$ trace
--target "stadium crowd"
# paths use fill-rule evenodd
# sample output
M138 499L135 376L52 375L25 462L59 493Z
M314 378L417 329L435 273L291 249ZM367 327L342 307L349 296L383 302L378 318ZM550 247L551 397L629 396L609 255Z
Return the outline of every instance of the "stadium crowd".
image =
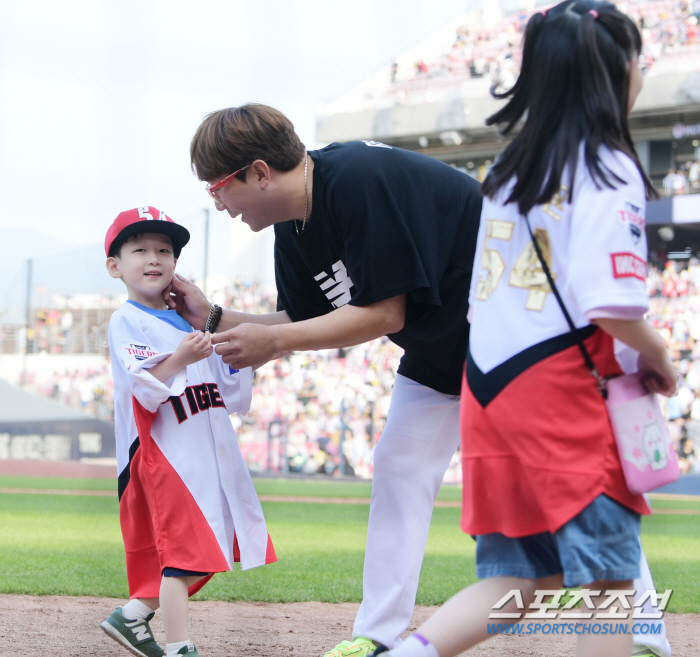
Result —
M650 297L650 310L648 319L665 340L672 359L680 375L680 383L677 395L665 401L665 412L669 428L676 447L682 473L700 474L700 260L691 257L687 265L681 265L676 261L669 261L663 269L650 266L648 281Z
M261 368L257 373L254 384L252 406L247 416L236 419L241 448L250 467L257 470L290 471L308 474L341 472L364 477L372 476L372 448L379 438L387 416L391 391L401 353L400 349L384 338L351 349L296 353Z
M700 162L696 160L687 162L677 169L671 169L662 181L664 196L672 196L694 193L700 193Z
M408 77L414 79L428 79L452 75L476 78L490 76L492 81L492 93L509 88L514 83L519 67L519 50L523 32L529 15L521 14L501 21L491 29L475 29L468 25L458 27L451 47L434 61L417 60ZM639 24L642 34L645 52L653 60L679 52L698 43L698 35L700 20L700 0L628 0L616 4ZM393 64L391 76L393 81L406 80Z
M372 452L386 421L392 387L402 350L385 338L348 349L293 353L258 370L255 377L252 407L247 416L232 416L246 462L255 471L343 474L367 478L372 476ZM686 265L672 260L661 268L650 265L648 283L650 298L649 319L665 340L682 378L678 394L665 402L664 407L683 473L700 474L700 260L693 258ZM106 361L101 365L43 368L41 375L29 375L23 382L24 389L105 420L113 419L113 387L109 365ZM270 312L275 310L277 295L254 280L240 278L225 292L226 307L251 312ZM456 454L446 476L446 481L461 481L461 464Z
M114 417L113 383L110 365L106 361L100 365L76 366L65 367L61 365L49 366L50 369L43 368L41 372L23 372L14 383L19 384L26 391L41 397L54 400L64 406L76 409L102 420L112 421Z

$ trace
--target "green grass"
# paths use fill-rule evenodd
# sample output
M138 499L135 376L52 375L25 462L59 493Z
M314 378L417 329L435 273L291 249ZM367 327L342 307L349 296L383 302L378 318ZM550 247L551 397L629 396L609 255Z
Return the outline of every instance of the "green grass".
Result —
M643 518L641 540L655 583L657 590L674 589L669 609L672 611L697 613L700 609L700 515L651 515Z
M255 478L254 482L258 495L279 495L313 497L354 498L364 498L369 499L371 495L371 482L361 481L327 480L329 479L311 480L307 479L301 480L274 478ZM453 485L444 485L439 493L438 499L448 501L461 501L461 487Z
M117 491L117 479L92 479L49 477L4 476L0 476L0 488L48 489L59 490L82 490Z
M118 520L117 498L62 495L0 494L0 592L9 593L80 595L127 597L124 556ZM264 502L263 507L279 559L277 563L250 571L219 574L199 593L196 599L268 601L361 601L362 565L369 508L366 504L318 504ZM674 589L669 611L697 612L700 607L700 515L656 515L643 519L642 541L659 590ZM474 541L459 530L459 508L435 508L418 594L418 604L439 604L474 580ZM254 482L260 495L281 495L367 498L370 493L370 484L352 482L258 479ZM80 489L109 490L117 484L111 480L67 480L0 477L0 488L24 488L75 489L80 481ZM700 509L700 501L653 500L654 508ZM441 499L460 500L460 488L447 486L441 493Z
M269 478L255 478L254 482L258 495L276 495L314 497L358 498L371 498L371 483L363 481L350 481L322 479L318 480ZM72 490L117 490L117 479L38 478L34 477L0 476L0 488L18 488ZM438 500L461 501L461 487L453 485L444 485L438 496Z
M118 520L117 498L53 495L3 494L0 498L0 564L0 591L7 593L81 595L123 597L125 590L125 576L124 555Z
M313 600L327 602L360 601L362 596L362 571L369 506L361 505L336 505L285 503L263 503L266 519L280 561L269 566L244 572L237 571L217 576L198 594L197 599L246 600L284 602ZM439 604L462 588L465 581L474 581L474 542L458 528L459 510L437 508L435 512L418 594L418 604Z
M653 510L660 509L693 510L700 511L700 497L695 500L652 499L651 500L651 506Z

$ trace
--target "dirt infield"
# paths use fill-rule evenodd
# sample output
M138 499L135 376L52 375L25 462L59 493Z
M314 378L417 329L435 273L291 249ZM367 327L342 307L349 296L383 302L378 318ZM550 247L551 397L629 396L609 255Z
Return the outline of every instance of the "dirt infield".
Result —
M319 657L341 640L350 638L353 621L359 605L354 603L333 604L313 602L281 604L252 603L192 602L191 607L191 635L203 657L280 657L294 652L308 657ZM47 655L126 657L130 654L101 631L99 625L122 600L86 597L34 596L0 594L0 655L21 655L25 657L43 657ZM540 636L499 636L471 650L468 654L480 657L557 657L574 654L575 635ZM60 464L37 461L0 461L0 475L63 477L115 478L114 466L73 463ZM673 614L666 617L667 630L674 657L695 657L699 654L700 614ZM417 606L413 620L412 630L429 616L435 608ZM312 498L293 501L368 503L366 499L326 500ZM158 642L165 643L161 625L157 617L152 624ZM100 494L114 495L112 491L100 491ZM25 488L13 492L30 492ZM80 494L96 494L92 490ZM50 491L55 494L69 491Z
M333 604L312 602L283 604L207 602L192 602L191 607L191 635L202 657L279 657L292 653L310 657L319 657L336 643L349 637L358 605L349 603ZM28 657L44 657L48 655L63 655L113 657L128 657L129 653L103 633L99 625L115 607L124 602L119 600L83 597L0 595L0 654ZM467 654L481 657L557 657L574 654L574 636L499 636L473 649ZM668 615L666 621L674 657L697 657L700 620L696 614ZM414 615L414 624L420 624L435 608L418 607ZM157 617L151 624L158 641L164 643L162 628Z
M15 476L76 478L117 479L116 462L109 465L71 461L47 461L31 459L9 459L0 461L0 475Z

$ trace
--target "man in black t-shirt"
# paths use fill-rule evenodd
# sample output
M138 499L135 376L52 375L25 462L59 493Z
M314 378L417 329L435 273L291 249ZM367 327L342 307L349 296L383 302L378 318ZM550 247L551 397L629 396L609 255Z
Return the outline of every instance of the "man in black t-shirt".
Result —
M307 153L285 116L261 104L218 111L206 117L191 142L191 164L220 209L240 218L255 231L275 225L275 268L278 297L277 312L261 316L224 310L213 342L225 361L234 367L257 366L291 351L346 347L386 335L403 350L386 426L374 453L374 475L363 582L363 601L355 623L352 641L342 641L327 657L364 657L381 645L393 648L410 623L433 506L446 469L459 441L459 393L468 337L467 300L481 206L477 182L436 159L371 141L336 144ZM174 280L172 305L196 328L205 328L211 305L196 287L179 277Z

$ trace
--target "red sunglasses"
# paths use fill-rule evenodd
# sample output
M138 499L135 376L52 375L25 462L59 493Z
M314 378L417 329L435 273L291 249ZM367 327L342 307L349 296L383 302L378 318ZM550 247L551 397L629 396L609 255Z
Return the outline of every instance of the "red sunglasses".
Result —
M251 166L252 165L248 165L227 176L217 183L212 184L210 183L206 185L206 190L214 200L219 201L221 200L217 191L216 190L220 189L226 185L238 174Z

